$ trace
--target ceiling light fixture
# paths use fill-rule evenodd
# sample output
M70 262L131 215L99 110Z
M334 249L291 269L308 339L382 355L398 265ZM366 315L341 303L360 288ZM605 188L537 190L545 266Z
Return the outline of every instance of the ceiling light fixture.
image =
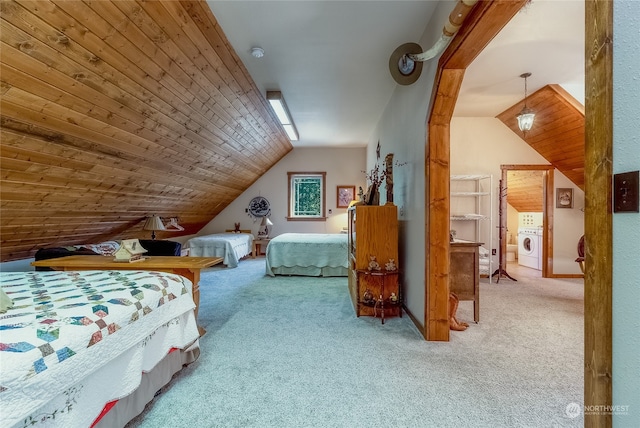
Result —
M527 78L531 76L531 73L527 72L520 75L521 78L524 78L525 82L525 91L524 104L523 108L520 113L515 117L517 117L519 129L526 135L526 132L531 130L535 117L535 113L527 107Z
M296 141L299 139L297 130L285 102L281 92L279 91L267 91L267 98L279 120L291 141Z
M251 50L251 55L256 58L262 58L264 55L264 49L260 47L252 47Z

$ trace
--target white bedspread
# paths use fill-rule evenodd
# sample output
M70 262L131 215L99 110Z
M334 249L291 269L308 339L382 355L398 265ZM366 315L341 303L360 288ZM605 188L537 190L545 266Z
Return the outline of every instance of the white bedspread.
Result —
M183 349L197 343L199 336L193 312L195 306L192 298L190 281L178 275L144 271L85 271L81 272L15 272L0 274L0 285L14 301L14 307L0 317L0 426L89 426L107 402L125 396L137 388L143 370L151 370L173 347Z
M223 264L230 268L237 267L239 260L252 252L254 236L248 233L220 233L196 237L189 240L185 243L185 247L189 249L190 256L205 257L223 257Z
M277 236L269 241L266 252L266 273L271 276L278 274L318 276L346 276L348 269L348 234L289 233L285 233Z

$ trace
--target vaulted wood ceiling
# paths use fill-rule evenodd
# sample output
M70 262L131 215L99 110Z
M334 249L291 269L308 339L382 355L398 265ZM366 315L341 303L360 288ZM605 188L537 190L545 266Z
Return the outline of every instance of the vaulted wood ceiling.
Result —
M518 128L516 116L523 108L524 100L518 103L496 116L514 132L521 136L523 140L544 157L547 161L571 180L575 185L584 190L584 154L585 126L584 107L559 85L549 84L527 97L527 106L536 113L533 129L524 135ZM509 178L510 192L515 190L514 185Z
M544 171L538 170L517 170L515 171L508 171L507 180L508 191L507 192L507 202L515 209L519 212L543 212L543 175Z
M99 242L110 239L149 237L141 228L147 216L178 217L185 234L194 234L293 148L291 144L204 1L19 1L1 2L1 143L0 260L5 261L30 257L39 247ZM177 234L159 232L160 239Z

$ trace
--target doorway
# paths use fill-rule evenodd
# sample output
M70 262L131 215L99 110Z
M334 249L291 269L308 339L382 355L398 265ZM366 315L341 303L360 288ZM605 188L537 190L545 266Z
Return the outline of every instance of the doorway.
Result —
M501 175L500 206L505 208L500 210L499 227L501 231L500 252L500 258L499 262L504 270L508 266L507 255L509 233L516 231L521 227L528 229L530 236L523 236L522 239L529 238L528 245L523 246L525 250L520 256L526 257L522 261L527 265L536 261L536 267L527 266L540 272L540 276L544 278L550 277L553 271L552 262L553 235L552 231L553 219L553 201L554 167L550 165L501 165ZM539 213L541 215L530 217L531 224L527 224L527 218L522 221L512 219L509 221L509 213L508 204L513 207L512 215L517 215L518 212ZM539 228L540 234L534 233ZM520 251L520 241L517 249Z

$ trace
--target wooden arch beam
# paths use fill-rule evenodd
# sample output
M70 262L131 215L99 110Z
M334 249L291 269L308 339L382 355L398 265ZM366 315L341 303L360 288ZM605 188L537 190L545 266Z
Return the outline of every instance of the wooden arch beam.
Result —
M449 341L448 303L449 287L449 230L450 198L449 191L450 169L450 123L466 68L522 7L526 4L528 0L518 0L510 1L493 0L478 2L440 59L433 92L434 96L433 105L428 121L427 154L425 167L427 212L425 230L426 255L425 272L426 280L424 334L427 341Z

